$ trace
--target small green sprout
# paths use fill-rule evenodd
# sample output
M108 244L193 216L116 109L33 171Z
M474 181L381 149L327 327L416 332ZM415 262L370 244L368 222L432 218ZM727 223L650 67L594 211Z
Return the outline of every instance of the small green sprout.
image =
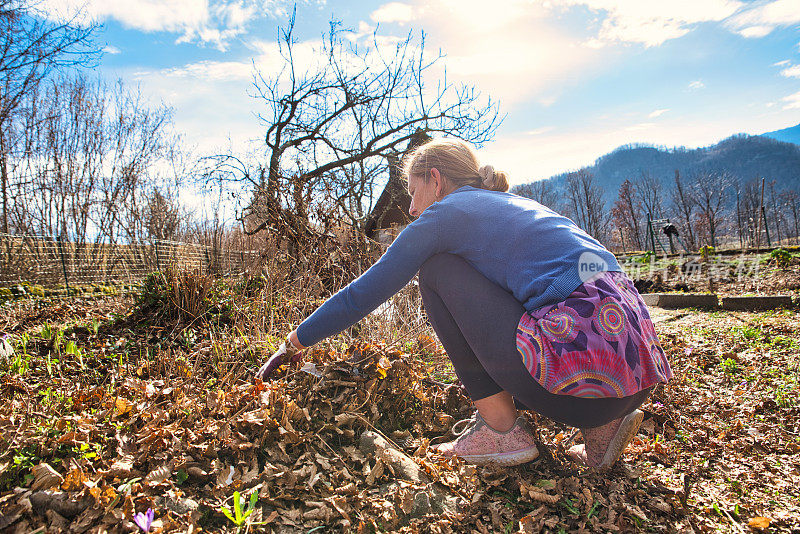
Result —
M793 256L788 250L781 248L777 248L770 253L770 257L774 260L777 266L781 269L787 269L791 264Z
M258 491L255 491L251 494L248 505L243 509L245 501L244 497L236 490L233 495L234 506L232 511L227 507L223 507L221 510L224 515L239 528L245 525L248 518L252 513L258 500Z
M64 353L76 356L79 362L81 369L85 368L82 351L73 341L69 341L65 346Z
M18 350L14 350L14 358L11 363L11 371L19 375L24 375L28 370L30 357L27 352L27 345L29 340L29 336L27 333L19 334L18 341Z
M735 374L739 372L739 369L736 361L731 358L727 358L721 362L724 372L729 375Z

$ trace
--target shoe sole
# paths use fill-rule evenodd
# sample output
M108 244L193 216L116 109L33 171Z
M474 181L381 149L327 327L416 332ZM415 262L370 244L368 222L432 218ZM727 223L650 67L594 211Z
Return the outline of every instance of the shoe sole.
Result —
M465 461L472 464L479 465L495 464L503 466L510 466L517 465L529 462L535 459L539 456L539 450L534 446L529 448L511 452L479 455L458 455Z
M636 409L625 417L621 423L619 429L610 443L601 463L598 466L598 468L610 468L620 457L627 446L633 439L637 433L644 418L644 413L640 410Z

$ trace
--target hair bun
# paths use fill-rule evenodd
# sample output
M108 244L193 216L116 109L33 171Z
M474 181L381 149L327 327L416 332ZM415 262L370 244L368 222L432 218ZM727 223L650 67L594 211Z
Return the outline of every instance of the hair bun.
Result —
M487 189L491 189L494 185L495 179L495 174L494 169L492 165L484 165L479 169L479 173L482 179L482 183Z

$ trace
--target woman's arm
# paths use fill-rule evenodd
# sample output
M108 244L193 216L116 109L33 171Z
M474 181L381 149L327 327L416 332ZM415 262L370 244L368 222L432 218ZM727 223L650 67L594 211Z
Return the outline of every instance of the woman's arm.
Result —
M330 298L309 317L300 324L295 332L293 342L297 341L298 346L310 346L325 338L335 334L356 323L405 286L416 274L427 259L441 250L438 227L441 208L436 203L402 231L380 259L358 278Z
M297 336L297 329L295 329L288 335L288 339L297 349L302 350L306 348L306 347L301 344Z

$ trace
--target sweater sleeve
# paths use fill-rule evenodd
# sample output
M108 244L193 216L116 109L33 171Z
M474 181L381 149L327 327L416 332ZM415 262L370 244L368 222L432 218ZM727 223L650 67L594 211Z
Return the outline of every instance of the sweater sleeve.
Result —
M440 251L440 242L438 228L438 219L440 208L435 204L423 212L421 216L406 227L398 236L380 259L358 278L332 296L310 316L299 325L297 332L300 343L305 346L310 346L353 325L375 309L407 284L415 275L426 260Z

